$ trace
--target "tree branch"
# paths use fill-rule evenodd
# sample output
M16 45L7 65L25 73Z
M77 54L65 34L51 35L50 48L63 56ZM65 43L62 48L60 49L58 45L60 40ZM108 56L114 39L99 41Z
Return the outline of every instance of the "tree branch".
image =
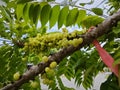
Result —
M31 80L37 76L39 74L44 72L45 67L49 66L49 65L52 61L56 61L59 64L63 59L64 58L69 55L78 50L84 46L89 44L92 43L93 40L105 34L109 31L111 31L112 27L117 25L117 22L120 21L120 9L119 11L111 16L110 16L104 21L100 24L93 30L91 32L87 32L86 34L82 36L83 38L83 43L81 44L77 47L70 46L66 48L61 49L60 51L56 53L51 56L49 56L49 61L46 63L44 63L42 62L36 65L31 67L29 70L24 73L18 81L16 81L12 84L10 84L2 88L1 90L16 90L23 84L29 82L29 80Z

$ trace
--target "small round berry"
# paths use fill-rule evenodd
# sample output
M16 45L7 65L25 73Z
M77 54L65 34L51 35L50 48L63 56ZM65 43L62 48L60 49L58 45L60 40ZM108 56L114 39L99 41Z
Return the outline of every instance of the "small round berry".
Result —
M43 62L47 62L48 61L48 57L47 56L43 56L42 58Z
M46 67L45 70L46 73L50 71L50 68L48 67Z
M53 61L50 65L50 68L55 68L57 66L57 62Z
M17 72L13 75L14 80L18 80L20 78L20 74L21 73Z
M32 88L37 88L39 85L37 81L32 81L30 85Z

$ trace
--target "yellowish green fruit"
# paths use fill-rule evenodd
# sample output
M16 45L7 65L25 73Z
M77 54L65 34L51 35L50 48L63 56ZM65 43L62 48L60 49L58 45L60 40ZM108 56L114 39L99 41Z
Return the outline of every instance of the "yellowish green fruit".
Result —
M81 38L77 39L73 39L72 44L75 48L76 47L83 42L83 39Z
M27 51L29 50L29 52L34 52L38 54L38 53L42 53L42 55L45 55L46 53L46 51L51 50L49 49L57 48L57 50L61 49L62 47L66 47L70 45L72 45L76 47L81 43L77 41L79 40L71 40L77 37L76 36L84 33L85 31L86 30L81 31L77 30L72 31L74 32L69 33L66 28L63 28L63 32L45 33L47 34L41 35L41 34L39 35L38 33L37 37L31 38L29 38L29 42L27 43L25 43L25 45L24 50ZM48 60L43 58L43 61L46 62L48 62L46 61ZM45 58L47 58L46 56ZM23 60L24 62L24 59Z
M81 31L83 32L81 33L86 33L88 31L85 29Z
M37 88L39 85L37 81L32 81L30 85L32 88Z
M77 39L73 39L73 46L76 47L80 44L79 43Z
M49 80L49 84L51 85L55 82L53 80Z
M47 78L51 79L52 78L54 77L55 73L56 72L52 69L50 69L50 71L45 74L47 74Z
M44 75L41 75L41 79L43 79L47 78L46 73L42 74Z
M50 69L51 67L52 69L56 67L57 66L57 62L53 61L50 65Z
M49 46L52 46L52 43L48 43Z
M45 78L47 79L43 79L42 83L45 84L49 84L49 79Z
M78 41L80 45L83 41L83 38L79 38Z
M67 33L68 33L68 31L65 27L64 29L63 27L62 32Z
M42 58L43 62L47 62L48 61L48 57L47 56L43 56Z
M50 68L48 67L46 67L45 70L46 73L50 71Z
M83 34L83 32L81 31L77 31L78 36L79 35Z
M20 78L20 74L21 73L17 72L13 75L14 80L18 80Z
M27 61L27 57L25 57L21 59L23 60L21 61Z

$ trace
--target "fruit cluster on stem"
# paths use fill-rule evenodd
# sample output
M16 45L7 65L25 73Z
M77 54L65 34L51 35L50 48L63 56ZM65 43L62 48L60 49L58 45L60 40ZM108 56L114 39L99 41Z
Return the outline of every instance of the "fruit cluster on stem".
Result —
M30 38L29 38L28 42L25 43L25 45L24 50L27 51L29 50L29 52L33 52L37 53L37 54L42 52L42 53L47 51L51 51L49 50L56 48L58 50L64 47L66 47L72 45L75 47L76 47L83 42L83 39L78 37L79 36L85 33L85 30L80 30L82 31L76 30L72 31L74 32L69 33L67 30L67 29L64 28L62 32L48 33L47 33L43 35L39 34L38 33L36 37Z

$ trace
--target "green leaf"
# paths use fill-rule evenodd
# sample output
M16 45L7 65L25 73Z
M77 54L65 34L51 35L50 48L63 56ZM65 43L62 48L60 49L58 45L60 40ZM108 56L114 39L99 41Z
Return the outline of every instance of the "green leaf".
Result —
M42 9L45 5L48 5L48 2L40 2L40 5Z
M81 22L86 16L86 11L84 10L79 10L79 12L76 23L79 25Z
M120 59L118 59L114 61L113 66L115 66L119 64L120 64Z
M30 21L29 20L29 9L31 5L32 4L29 3L25 4L25 5L23 9L23 17L26 22Z
M53 7L51 11L50 18L50 28L55 25L55 24L58 19L59 14L60 10L60 7L61 6L57 5Z
M119 34L120 32L120 26L116 27L113 27L113 31L115 34Z
M34 0L17 0L17 4L23 4L29 2Z
M82 83L83 87L87 89L90 88L91 88L91 86L93 82L93 77L92 79L93 74L94 73L92 73L94 69L94 65L90 65L92 66L90 67L85 71L84 75L84 79Z
M7 12L3 6L0 6L0 9L2 13L3 17L7 18L10 23L12 21L9 14Z
M29 10L30 8L29 13L29 18L32 22L33 24L33 18L34 8L34 4L32 4L31 6L30 4Z
M75 23L78 15L78 10L79 9L75 8L71 10L70 11L66 19L66 26L69 26Z
M16 8L16 4L15 6L16 2L14 1L10 1L12 2L8 2L7 5L8 8Z
M40 32L42 35L46 33L47 29L47 26L44 26L40 28Z
M61 76L56 76L58 81L59 87L62 89L60 90L64 90L65 87L60 77Z
M80 3L81 6L88 5L90 5L94 3L94 0L91 0L91 1L84 3Z
M81 21L82 26L88 28L92 26L94 26L102 22L104 19L98 16L87 16L87 18L86 16L82 22Z
M39 4L35 6L33 10L33 23L36 24L37 24L40 14L40 12L41 8Z
M54 1L56 0L47 0L49 2Z
M40 17L42 26L43 26L48 22L50 14L51 8L51 6L50 5L46 5L42 8Z
M6 3L9 3L9 0L0 0Z
M101 90L120 90L120 88L118 84L118 80L116 79L115 78L113 75L110 75L106 81L101 84L100 89ZM111 77L112 76L111 80L109 77ZM110 79L110 80L109 81L109 79Z
M67 6L65 6L65 8L64 6L60 12L58 20L58 28L60 28L63 24L66 19L67 16L69 11L69 7Z
M91 10L97 15L103 15L103 10L100 8L92 8Z
M23 9L25 5L26 4L17 4L16 13L18 21L23 15Z
M80 86L82 82L82 70L78 69L76 73L75 74L75 83L78 85L76 86Z
M87 5L85 3L80 3L79 5L83 6Z
M57 73L60 77L63 73L64 75L64 72L67 70L63 70L67 67L66 65L68 60L66 59L68 58L64 58L59 64Z

